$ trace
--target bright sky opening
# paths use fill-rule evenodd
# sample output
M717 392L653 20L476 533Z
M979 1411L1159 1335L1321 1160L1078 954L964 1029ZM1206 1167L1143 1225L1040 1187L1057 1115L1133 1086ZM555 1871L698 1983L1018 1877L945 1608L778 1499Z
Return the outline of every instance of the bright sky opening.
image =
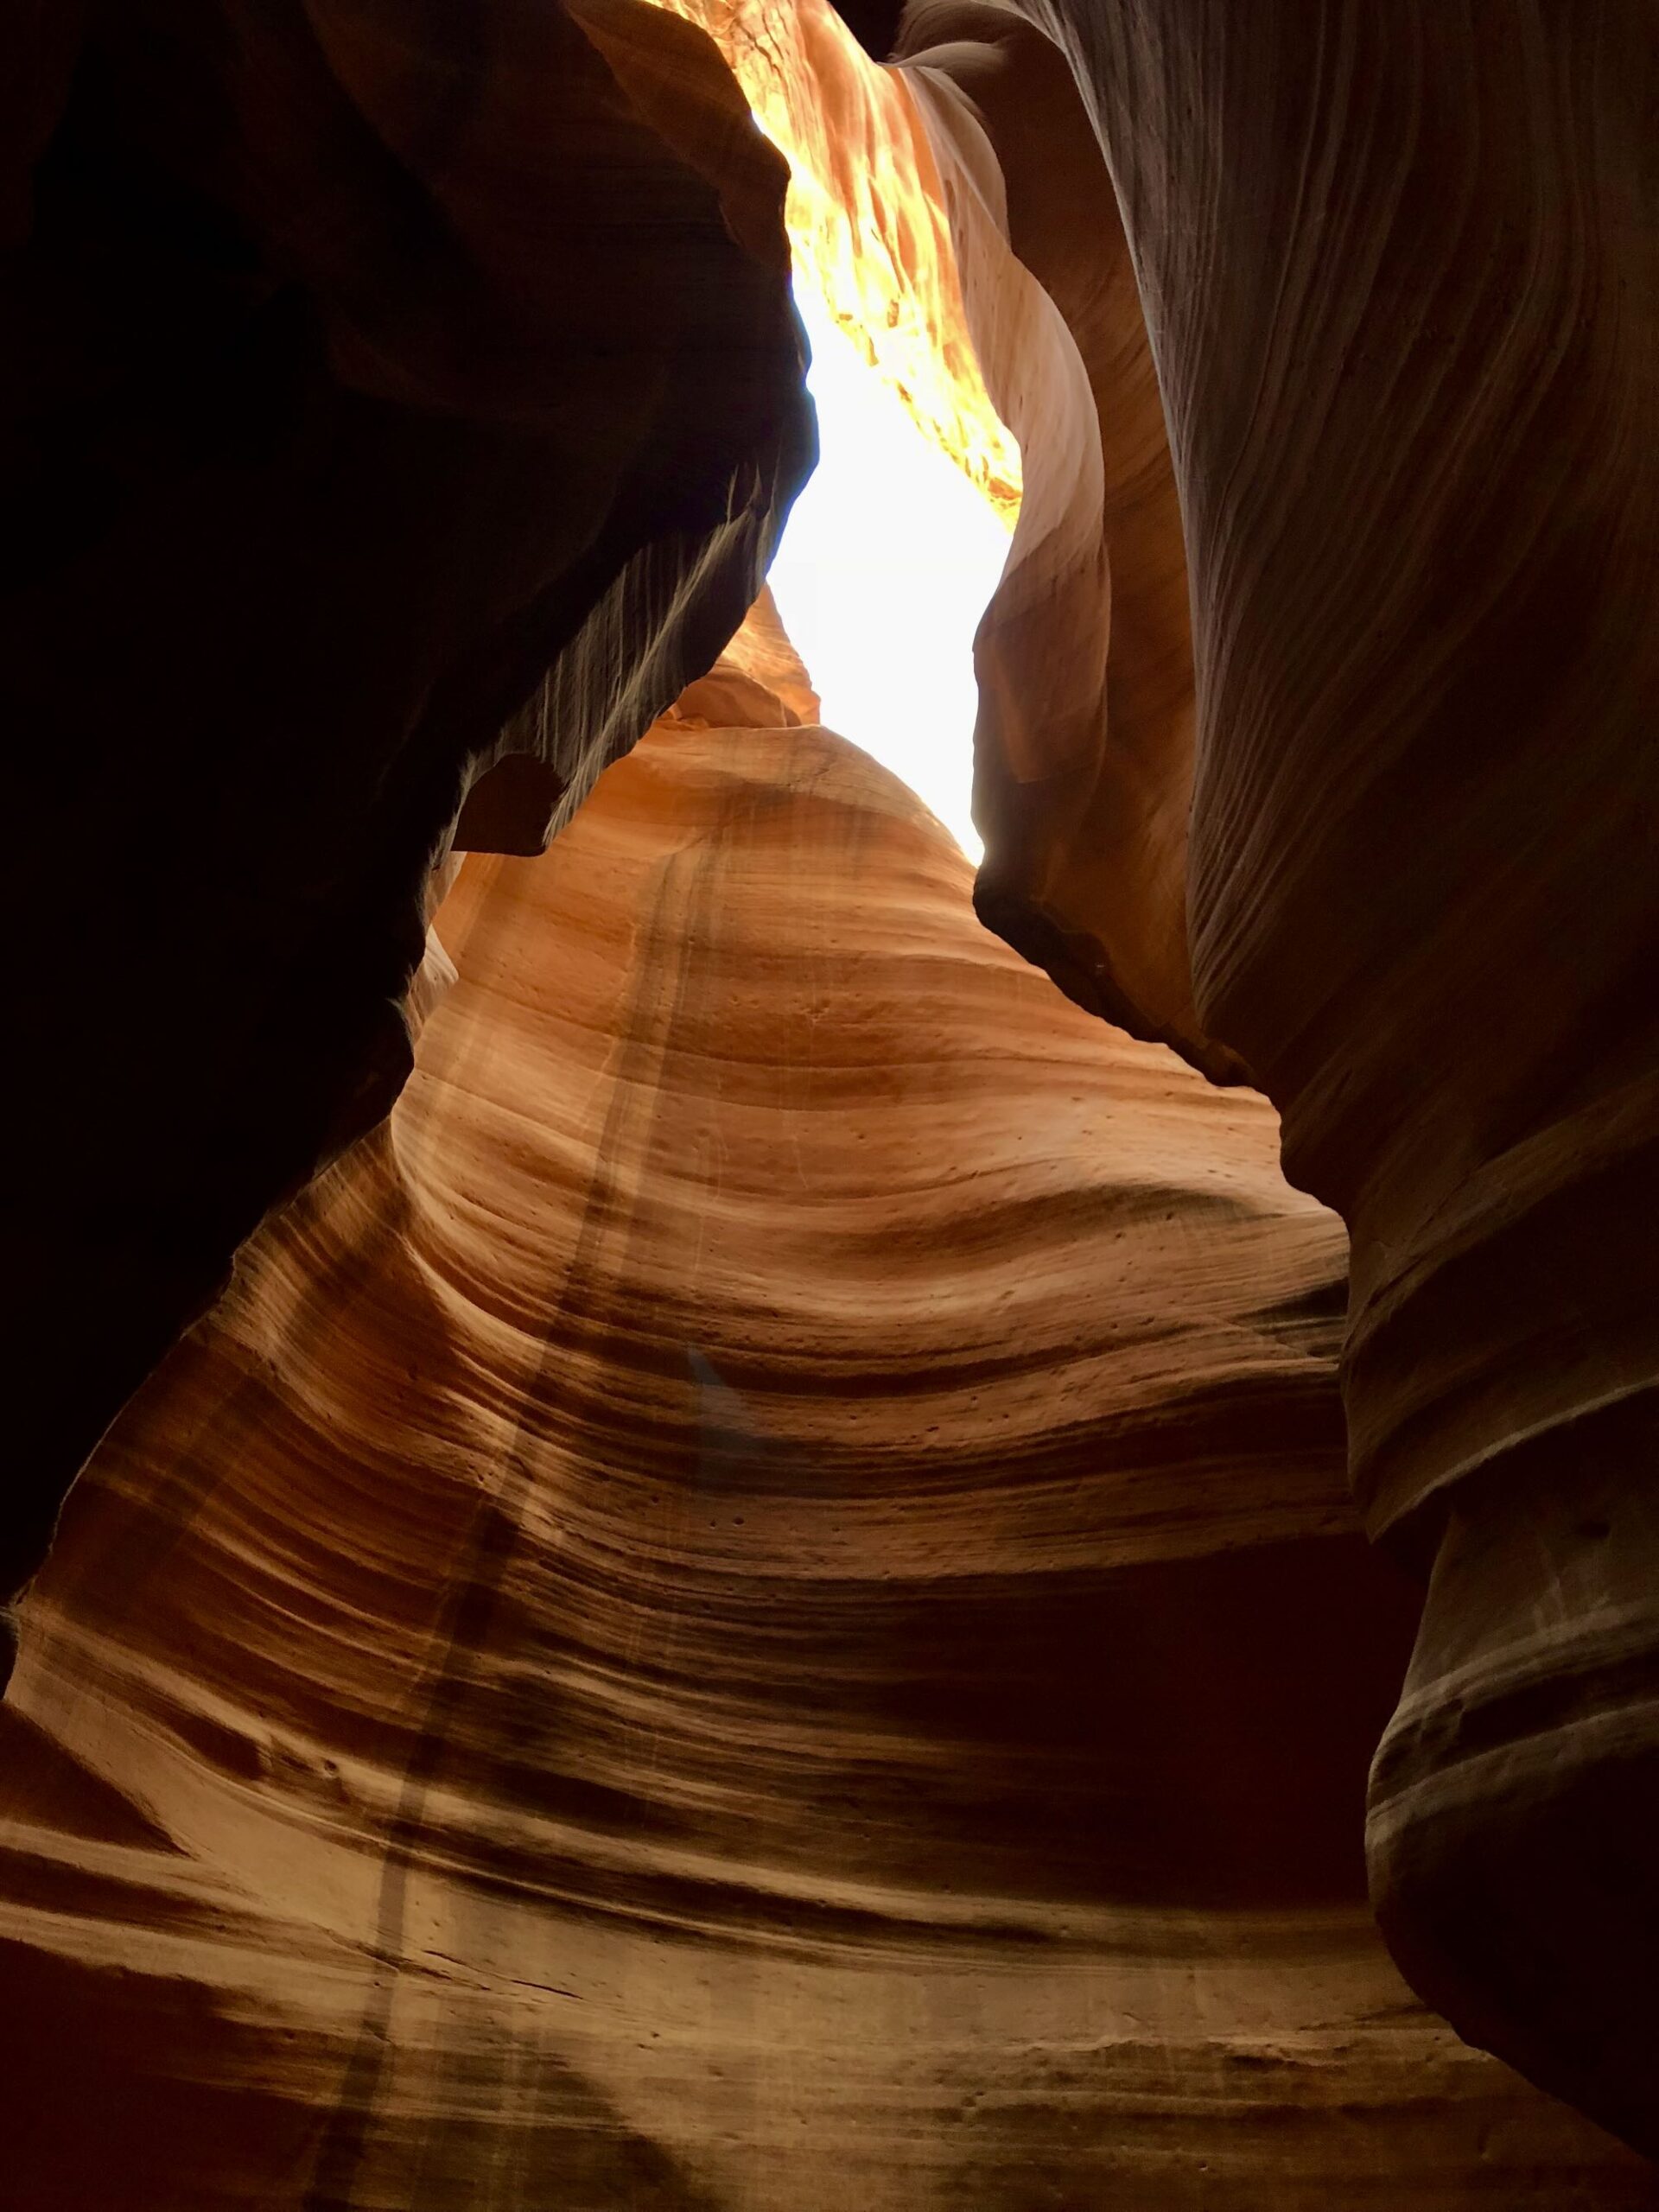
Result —
M797 284L796 296L814 352L808 381L818 410L821 461L792 512L769 579L784 624L823 702L823 721L902 778L976 861L983 849L971 822L972 738L977 701L971 652L974 632L1003 569L1010 541L998 514L931 440L829 317L810 284Z

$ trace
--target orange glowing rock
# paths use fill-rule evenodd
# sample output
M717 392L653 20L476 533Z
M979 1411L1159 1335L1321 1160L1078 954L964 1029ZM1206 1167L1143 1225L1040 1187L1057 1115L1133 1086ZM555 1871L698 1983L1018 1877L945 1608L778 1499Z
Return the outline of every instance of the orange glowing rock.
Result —
M969 332L940 181L920 111L903 77L871 61L825 0L802 0L784 10L763 0L661 0L710 34L742 86L760 127L786 156L792 174L785 215L798 279L818 289L836 321L908 409L918 425L965 473L1012 528L1020 499L1020 447L991 404Z

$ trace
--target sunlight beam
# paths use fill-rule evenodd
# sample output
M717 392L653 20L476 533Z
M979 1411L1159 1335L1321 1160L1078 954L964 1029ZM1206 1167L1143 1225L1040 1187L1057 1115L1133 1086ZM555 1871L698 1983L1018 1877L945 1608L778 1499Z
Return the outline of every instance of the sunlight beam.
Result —
M1002 571L1010 537L1005 520L917 424L833 321L810 283L797 281L796 297L814 350L809 380L820 416L821 462L796 505L769 578L783 622L823 701L823 721L883 763L917 792L973 860L983 851L971 820L972 735L978 701L971 654L974 630Z

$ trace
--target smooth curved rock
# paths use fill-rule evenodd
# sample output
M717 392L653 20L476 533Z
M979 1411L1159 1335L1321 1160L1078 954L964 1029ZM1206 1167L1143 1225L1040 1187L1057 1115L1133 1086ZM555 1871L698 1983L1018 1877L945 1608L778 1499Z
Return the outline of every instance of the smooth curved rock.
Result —
M1344 1253L1335 1222L1280 1180L1271 1113L1081 1014L975 922L969 866L912 798L855 749L771 702L771 728L709 728L689 706L615 767L544 861L468 860L437 924L461 978L427 1019L415 1077L391 1120L253 1241L228 1300L171 1356L98 1455L24 1611L24 1649L1 1745L9 2212L124 2190L123 2212L227 2207L723 2207L723 2212L1000 2212L1044 2202L1253 2211L1652 2204L1637 2163L1411 2003L1370 1925L1358 1840L1366 1763L1411 1642L1415 1599L1348 1525L1332 1365ZM715 672L758 715L773 635Z
M841 331L934 443L1011 525L1021 498L1020 448L987 391L976 339L968 327L942 183L929 133L905 73L874 66L830 1L661 0L709 33L748 96L756 120L788 158L791 175L785 216L796 265Z
M1203 0L1027 1L1074 64L1114 173L1166 405L1191 568L1199 721L1188 880L1195 1004L1205 1030L1239 1052L1282 1112L1287 1172L1344 1214L1354 1243L1352 1312L1343 1368L1354 1479L1368 1528L1436 1569L1408 1698L1379 1756L1370 1833L1378 1910L1418 1988L1470 2034L1659 2152L1659 1601L1650 1514L1659 1348L1659 631L1649 617L1658 511L1659 48L1640 0L1488 10L1465 0L1218 8Z
M1024 494L1006 573L981 623L975 650L982 702L976 736L976 817L987 845L975 893L980 916L1092 1013L1179 1051L1217 1082L1244 1078L1238 1056L1205 1033L1192 1002L1185 884L1194 721L1192 659L1180 513L1145 321L1109 173L1067 61L1051 41L998 0L924 0L906 11L898 46L905 77L927 119L961 272L964 309L995 403L1020 442Z
M14 1132L5 1220L8 1473L0 1516L0 1600L37 1565L64 1491L113 1412L223 1280L234 1249L269 1206L386 1109L410 1064L403 995L422 950L423 887L472 780L512 747L539 747L543 768L496 811L498 837L531 841L719 651L752 599L811 444L781 219L785 177L715 49L694 29L630 0L486 0L463 13L351 0L140 0L107 10L33 10L5 96L18 110L3 188L6 569L0 600L0 687L16 828L4 884ZM553 718L499 734L548 672Z

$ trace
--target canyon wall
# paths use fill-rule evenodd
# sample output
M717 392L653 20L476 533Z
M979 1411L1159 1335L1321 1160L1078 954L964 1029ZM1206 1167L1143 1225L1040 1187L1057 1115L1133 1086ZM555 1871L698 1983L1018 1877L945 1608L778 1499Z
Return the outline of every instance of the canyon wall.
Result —
M1238 1055L1204 1031L1193 1003L1185 890L1193 760L1194 684L1186 569L1179 502L1145 320L1109 171L1066 59L1033 24L995 0L934 0L906 10L900 35L901 77L927 123L962 276L964 308L993 398L1021 442L1023 497L1007 569L981 623L975 649L981 700L975 745L976 817L986 844L975 894L981 918L1047 972L1079 1004L1138 1035L1168 1043L1218 1083L1246 1077Z
M753 598L811 448L781 216L786 177L713 47L690 26L629 0L527 7L487 0L466 16L335 0L139 0L118 9L24 10L10 55L0 162L0 483L7 523L0 673L16 831L3 887L13 1135L4 1221L7 1300L0 1330L10 1450L0 1514L0 1608L38 1562L66 1488L121 1402L222 1283L234 1249L269 1206L386 1109L410 1064L402 994L421 953L427 877L473 785L467 843L532 846L727 641Z
M969 319L994 332L1014 289L995 259L1001 231L1052 289L1063 333L1024 320L1028 505L1046 436L1068 454L1087 443L1088 413L1030 404L1031 378L1091 378L1108 493L1051 470L1078 514L1071 543L1036 535L1004 589L1040 635L1028 644L993 609L982 744L990 918L1060 976L1127 928L1141 951L1110 963L1148 1033L1165 1033L1182 960L1200 1033L1238 1056L1282 1112L1287 1173L1343 1214L1354 1249L1344 1384L1353 1481L1366 1527L1433 1575L1411 1679L1373 1775L1370 1840L1376 1908L1413 1983L1472 2037L1658 2152L1659 1525L1650 1499L1659 1431L1659 631L1649 618L1659 498L1658 48L1640 0L1487 10L1462 0L1223 9L1202 0L1022 0L1049 52L993 6L924 7L899 34L957 188ZM1142 652L1109 517L1112 436L1144 421L1146 359L1156 363L1190 569L1196 740L1173 685L1147 742L1111 693L1112 657ZM1084 842L1106 861L1126 838L1139 858L1096 887L1074 871L1059 943L1042 935L1043 868L1077 842L1092 787L1112 819ZM1111 609L1056 676L1055 607L1088 602L1086 521L1099 510ZM1112 175L1122 217L1103 205L1075 128L1056 126L1055 54L1069 61ZM1149 431L1138 503L1154 581L1173 575L1166 497ZM1071 684L1079 714L1022 721L1004 705ZM1109 781L1123 731L1152 797ZM1149 818L1170 831L1162 875L1139 827ZM1135 345L1125 239L1150 353Z
M1342 1823L1370 1773L1370 1885L1395 1957L1470 2040L1655 2151L1659 1703L1659 635L1646 618L1659 518L1651 12L1639 0L1031 0L915 12L901 77L868 70L824 8L689 1L747 75L781 91L817 163L812 231L929 346L872 351L1020 533L982 637L980 912L1087 1008L1268 1091L1293 1180L1335 1209L1355 1263L1341 1371L1358 1520L1429 1574L1404 1696L1386 1729L1414 1609L1366 1563L1332 1488L1339 1248L1276 1180L1261 1103L1089 1027L993 948L942 890L915 813L829 739L777 639L690 691L603 812L546 871L474 860L448 910L465 974L423 935L450 846L530 855L568 820L607 760L709 665L756 587L810 446L787 296L783 168L695 25L626 0L419 11L382 0L35 10L2 100L7 569L0 678L22 832L6 873L22 1123L8 1183L2 1601L37 1567L67 1485L111 1418L280 1198L385 1113L429 1012L418 1099L252 1249L226 1309L175 1355L111 1442L29 1619L6 1741L27 2183L43 2204L130 2175L135 2202L531 2202L550 2160L598 2202L1018 2199L1040 2186L1251 2202L1271 2135L1276 2202L1435 2188L1637 2202L1633 2169L1408 2004L1365 1929ZM73 2137L32 2083L92 2039L105 2120ZM684 1967L666 2074L620 2052ZM744 906L755 850L805 903L785 929Z
M226 2212L226 2207L995 2212L1041 2203L1318 2212L1659 2202L1639 2162L1457 2038L1404 1989L1370 1923L1360 1843L1365 1768L1408 1653L1419 1599L1351 1525L1334 1370L1345 1255L1334 1218L1282 1184L1271 1110L1079 1013L976 922L969 865L908 791L811 718L812 693L773 625L758 629L619 766L543 860L468 858L435 925L460 977L431 1009L394 1116L252 1241L227 1299L174 1351L97 1454L22 1611L22 1658L0 1725L0 2079L7 2085L7 2211Z

